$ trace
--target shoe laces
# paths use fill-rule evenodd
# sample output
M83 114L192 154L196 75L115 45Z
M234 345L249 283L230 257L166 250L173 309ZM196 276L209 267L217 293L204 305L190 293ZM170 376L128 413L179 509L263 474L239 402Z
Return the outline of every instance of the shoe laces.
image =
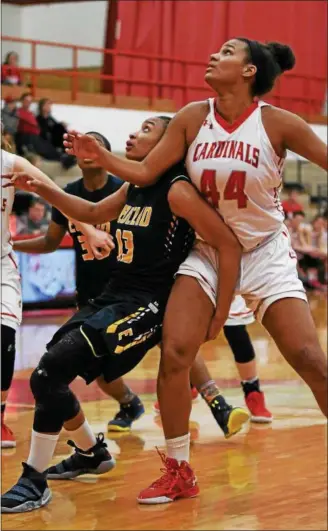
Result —
M83 450L77 446L74 442L75 441L69 440L68 439L67 444L73 448L74 448L75 452L78 453L86 454L91 453L95 450L101 448L107 448L107 444L104 440L104 433L99 433L96 438L96 443L94 446L87 450Z
M164 466L163 468L160 468L160 470L163 474L160 478L151 484L151 488L160 487L172 487L178 482L179 476L179 467L172 466L177 462L171 458L165 456L164 452L160 452L160 450L156 447L157 452L161 459Z

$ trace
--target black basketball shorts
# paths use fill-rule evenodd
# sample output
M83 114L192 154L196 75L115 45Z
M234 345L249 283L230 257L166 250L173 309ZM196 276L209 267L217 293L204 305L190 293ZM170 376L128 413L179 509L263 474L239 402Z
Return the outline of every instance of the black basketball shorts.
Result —
M106 305L100 307L91 303L80 310L66 323L57 331L53 338L47 346L48 350L55 344L68 332L78 328L88 344L93 356L93 362L86 367L80 367L79 374L89 383L102 374L107 382L113 381L131 371L143 358L148 351L160 342L161 338L163 318L168 297L168 293L156 295L145 293L134 293L114 294L106 295ZM103 296L100 304L104 304Z

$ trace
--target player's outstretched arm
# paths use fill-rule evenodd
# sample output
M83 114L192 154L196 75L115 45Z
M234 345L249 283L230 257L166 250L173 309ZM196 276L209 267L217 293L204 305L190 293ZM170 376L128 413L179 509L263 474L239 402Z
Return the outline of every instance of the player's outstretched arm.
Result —
M172 212L176 215L185 219L204 240L210 245L218 250L219 256L219 266L217 300L217 306L208 335L208 339L214 339L218 333L228 317L230 308L233 298L239 274L242 251L241 245L234 234L217 213L200 195L194 186L185 181L179 181L172 185L168 195L168 198Z
M172 120L160 141L142 162L129 160L122 157L117 156L101 147L94 137L80 134L76 131L72 131L64 136L64 143L67 153L76 155L79 158L88 158L93 160L97 160L98 164L109 172L117 176L126 181L139 186L146 186L152 184L169 168L184 158L187 148L186 131L186 127L189 120L199 119L199 103L188 105L179 111Z
M14 250L27 253L39 254L43 254L50 253L56 250L59 246L66 232L66 228L52 221L51 221L49 225L46 233L38 237L34 238L25 239L14 241Z
M274 121L275 127L279 133L283 147L295 153L316 164L325 170L328 170L328 160L327 145L318 137L307 123L300 117L290 112L281 109L271 108L271 115Z
M16 188L30 192L35 192L63 213L68 218L91 224L106 223L106 222L117 218L125 202L127 193L128 185L124 185L116 192L98 203L94 203L72 195L65 192L58 187L54 187L46 182L42 181L38 178L24 172L10 173L2 176L2 180L5 182L4 187L13 186Z

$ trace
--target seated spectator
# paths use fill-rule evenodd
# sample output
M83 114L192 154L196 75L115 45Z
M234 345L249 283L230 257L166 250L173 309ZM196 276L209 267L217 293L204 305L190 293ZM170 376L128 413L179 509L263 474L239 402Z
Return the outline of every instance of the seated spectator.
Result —
M292 217L293 212L299 212L303 210L302 206L299 202L299 197L300 193L298 192L300 191L295 188L291 188L293 189L288 190L288 199L284 201L282 201L282 206L287 217Z
M59 122L54 119L51 113L52 107L52 103L50 99L41 99L39 102L37 119L40 129L40 136L49 142L58 149L64 151L63 144L63 136L67 131L65 124Z
M21 85L22 81L20 69L18 63L19 58L17 52L12 51L7 54L4 62L1 68L1 83L5 85Z
M48 231L47 230L49 222L46 216L46 205L42 200L38 198L34 198L31 202L27 214L21 215L18 219L16 233L21 235L22 234L37 234Z
M40 136L40 128L36 118L30 109L33 99L30 93L23 93L20 99L21 105L17 112L19 118L18 129L16 136L17 151L19 155L25 155L27 151L36 153L45 159L53 161L60 161L64 168L68 169L75 164L75 157L68 155L63 151L57 150L51 143Z
M292 214L288 219L288 226L291 238L292 246L298 256L301 257L304 251L304 249L310 247L309 243L308 232L305 228L305 213L301 210L292 213Z
M18 128L19 118L17 112L16 100L13 97L9 96L4 100L5 104L2 110L2 121L6 131L13 136L17 133Z
M316 218L311 226L304 224L305 215L303 211L294 212L289 220L288 225L291 236L292 246L296 253L298 261L298 268L299 274L302 279L305 286L310 289L323 290L325 281L326 271L326 264L327 252L323 247L319 248L319 239L321 244L322 232L321 234L322 222L321 215ZM315 231L313 229L314 225Z
M2 148L11 153L16 153L16 147L15 143L14 138L7 130L6 128L3 128L2 135Z

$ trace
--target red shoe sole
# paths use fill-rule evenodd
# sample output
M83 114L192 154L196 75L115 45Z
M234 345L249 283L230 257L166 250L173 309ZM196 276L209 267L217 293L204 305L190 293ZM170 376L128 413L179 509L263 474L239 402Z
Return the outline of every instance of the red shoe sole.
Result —
M177 497L171 498L170 498L166 496L162 496L154 498L137 498L137 502L140 504L150 504L148 505L159 504L170 503L179 499L184 499L197 497L199 494L199 488L200 487L196 486L186 492L176 496Z

